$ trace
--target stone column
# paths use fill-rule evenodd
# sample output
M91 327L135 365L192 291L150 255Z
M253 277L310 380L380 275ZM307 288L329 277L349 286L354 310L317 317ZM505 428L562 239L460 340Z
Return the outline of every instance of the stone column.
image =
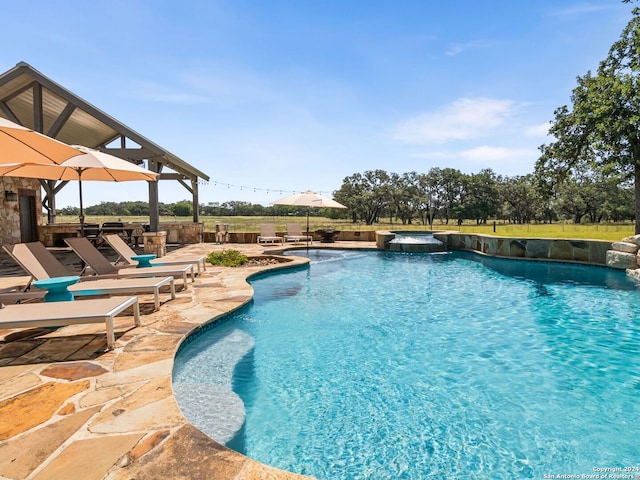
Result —
M166 231L162 231L158 232L143 232L144 252L146 254L155 254L158 259L166 255L166 239L167 235Z
M375 234L376 248L384 250L389 250L389 245L388 247L389 242L395 238L395 233L388 231L376 231Z
M639 247L637 244L624 241L618 242L612 242L612 250L608 250L606 253L606 263L608 267L619 269L637 269L637 258L636 258Z

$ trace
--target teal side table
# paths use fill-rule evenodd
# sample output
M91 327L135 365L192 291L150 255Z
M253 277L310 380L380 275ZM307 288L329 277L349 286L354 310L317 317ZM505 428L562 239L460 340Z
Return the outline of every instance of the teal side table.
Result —
M152 267L151 262L150 264L151 260L152 260L156 258L156 254L145 254L141 255L135 255L130 258L139 262L136 268L143 268Z
M48 290L44 297L44 302L74 301L73 294L66 288L80 281L80 276L64 276L62 277L55 277L34 281L33 285L38 288Z

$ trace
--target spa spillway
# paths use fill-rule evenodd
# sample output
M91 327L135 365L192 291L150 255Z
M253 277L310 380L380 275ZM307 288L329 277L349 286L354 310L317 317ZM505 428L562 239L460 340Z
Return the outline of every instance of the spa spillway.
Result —
M446 250L443 242L435 238L431 232L414 232L409 231L405 232L393 232L396 237L388 242L388 250L392 251L416 253L425 252L441 252Z

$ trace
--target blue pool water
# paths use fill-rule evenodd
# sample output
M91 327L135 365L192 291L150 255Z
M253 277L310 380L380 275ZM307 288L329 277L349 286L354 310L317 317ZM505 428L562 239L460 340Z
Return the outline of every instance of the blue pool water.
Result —
M599 267L494 259L463 253L411 254L309 250L311 267L253 279L254 302L187 344L177 355L173 384L179 405L189 420L204 432L255 459L280 468L325 479L451 479L541 478L545 475L593 475L595 468L639 466L640 456L640 298L638 287L621 272Z

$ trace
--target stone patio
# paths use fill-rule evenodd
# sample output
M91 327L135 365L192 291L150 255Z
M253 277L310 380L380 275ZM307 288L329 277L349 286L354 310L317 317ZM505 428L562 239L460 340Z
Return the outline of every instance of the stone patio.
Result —
M284 268L280 265L230 268L210 266L189 288L178 291L176 300L165 300L159 311L153 312L152 296L140 296L142 325L134 328L130 311L116 319L116 349L107 352L104 324L77 325L51 330L40 329L0 330L0 477L10 479L84 479L135 480L164 478L179 479L286 479L309 478L263 465L225 447L205 435L187 422L178 407L172 392L171 377L175 353L186 335L200 325L220 317L250 301L253 291L245 278L259 271ZM172 251L168 257L175 258L206 254L211 251L233 248L250 255L278 254L283 248L252 244L196 244ZM0 257L0 289L14 284L26 284L28 278L4 252ZM375 242L340 242L333 244L314 244L314 247L375 249ZM53 253L75 272L82 266L68 249L59 249ZM307 260L300 256L286 266L305 264Z

